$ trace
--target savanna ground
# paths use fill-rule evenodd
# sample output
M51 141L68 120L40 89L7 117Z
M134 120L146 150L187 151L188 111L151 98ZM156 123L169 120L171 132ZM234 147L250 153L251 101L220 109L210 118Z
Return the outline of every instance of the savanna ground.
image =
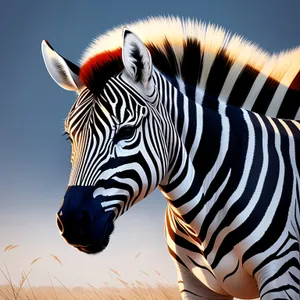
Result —
M46 287L24 288L19 291L19 286L13 286L14 292L11 285L0 286L0 299L11 300L11 299L36 300L44 300L48 299L59 300L88 300L86 299L94 300L98 299L109 300L123 300L127 299L148 300L162 300L164 299L181 300L177 287L166 286L158 287L141 287L136 284L135 286L130 286L126 288L103 287L99 288L94 287L86 288L80 287L72 288L52 286Z
M138 279L130 283L123 280L119 273L113 269L109 271L114 275L114 281L122 284L123 288L118 288L114 286L114 282L104 282L104 286L97 287L86 283L86 287L82 287L68 288L59 278L51 276L48 272L49 278L49 286L38 287L34 286L34 282L30 282L30 274L32 270L20 273L20 280L17 285L12 281L8 266L4 261L5 268L0 270L0 276L3 276L8 284L0 285L0 299L7 300L99 300L181 300L180 294L177 285L171 285L167 283L163 275L156 270L153 271L160 280L154 280L154 285ZM9 245L4 248L4 252L12 250L18 247L18 245ZM57 256L50 254L56 262L62 265L62 263ZM38 257L31 262L30 267L34 265L42 258ZM151 274L141 271L145 275L151 278Z
M13 282L9 270L9 266L4 262L5 267L0 269L1 283L3 278L8 283L4 285L0 285L0 299L7 300L94 300L98 299L107 300L127 300L131 299L140 300L177 300L181 299L177 285L171 285L167 283L163 275L158 270L154 270L156 277L161 279L159 280L152 278L152 285L140 279L130 283L123 280L117 270L111 269L109 271L112 275L112 282L104 282L103 286L93 286L88 283L84 283L85 287L78 287L72 288L65 286L63 282L58 278L48 274L49 278L49 286L37 287L30 279L30 274L34 267L42 257L37 257L30 264L31 269L27 272L20 272L20 279L18 283ZM20 246L16 245L9 245L4 248L4 252L12 250ZM58 256L51 254L54 262L63 265ZM140 271L151 279L152 275L146 272ZM119 288L115 287L116 283L124 287ZM140 253L136 254L137 259Z

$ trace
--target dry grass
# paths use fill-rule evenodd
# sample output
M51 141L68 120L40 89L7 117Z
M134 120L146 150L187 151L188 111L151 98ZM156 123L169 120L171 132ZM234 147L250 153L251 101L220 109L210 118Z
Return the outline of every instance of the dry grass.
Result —
M23 288L17 295L12 292L11 285L7 285L3 286L0 286L0 299L10 300L13 299L30 300L69 300L102 300L127 300L131 299L142 300L181 300L177 286L171 287L156 288L152 287L140 287L136 285L129 288L119 288L107 287L95 288L97 287L89 288L77 287L69 289L62 287L47 287ZM17 291L19 287L14 286L15 291Z
M32 287L29 277L32 270L25 272L21 272L21 277L18 285L13 284L8 267L4 260L5 269L0 271L7 281L6 285L0 285L0 299L7 300L181 300L180 294L177 285L168 285L163 275L158 270L153 270L153 273L159 276L160 281L154 280L156 285L151 285L146 282L142 282L141 280L137 280L133 283L129 283L122 279L122 278L118 271L113 269L108 270L115 275L115 280L119 282L123 285L123 288L118 288L111 286L109 282L104 282L105 287L96 287L86 283L86 287L81 287L69 288L62 283L59 278L53 277L48 273L50 286L40 287ZM12 250L20 245L9 245L4 248L4 252ZM57 256L50 254L54 260L63 266L62 262ZM141 274L153 279L150 273L140 270ZM30 264L31 266L41 260L41 256L33 260ZM140 252L135 257L136 260L141 253ZM28 287L24 287L25 282Z
M32 287L29 277L32 270L28 272L21 271L19 285L14 284L12 281L9 270L9 269L4 261L5 269L0 269L0 273L3 275L8 284L0 286L0 299L7 300L94 300L98 299L103 300L157 300L180 300L181 298L177 286L171 286L165 283L165 277L156 270L152 270L163 280L159 281L155 281L155 286L149 284L140 280L137 280L133 283L129 283L122 279L122 278L118 271L113 269L108 269L113 275L114 273L115 280L123 285L123 288L118 288L110 286L112 284L105 282L103 287L95 287L86 282L86 287L67 288L59 278L53 277L49 274L49 286L43 287ZM12 250L20 245L9 245L4 248L4 252ZM34 265L43 258L39 257L32 260L29 267L34 267ZM59 257L53 254L50 254L55 261L63 265ZM152 275L144 271L139 271L149 277ZM139 253L135 257L136 260L141 253ZM25 283L28 287L24 287Z

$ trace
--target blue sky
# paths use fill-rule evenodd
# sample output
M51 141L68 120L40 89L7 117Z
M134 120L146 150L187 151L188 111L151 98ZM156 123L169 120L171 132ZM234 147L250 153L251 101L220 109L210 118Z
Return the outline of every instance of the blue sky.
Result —
M153 274L153 267L163 273L170 283L176 283L175 269L168 255L163 232L165 201L158 191L126 213L117 223L116 229L109 246L100 256L88 256L68 246L59 235L55 222L55 214L59 207L67 185L70 168L70 145L61 135L63 127L63 121L76 97L74 93L63 90L48 75L41 56L40 47L42 39L47 39L57 51L75 63L79 61L84 49L96 36L112 27L152 15L177 15L185 17L192 17L220 25L249 39L271 52L275 52L300 45L300 26L299 22L300 2L296 0L282 1L265 0L261 1L220 0L162 1L155 0L147 1L27 1L8 1L1 5L0 16L1 53L0 82L1 93L0 107L0 269L5 259L9 267L14 281L18 282L21 270L30 270L30 263L33 259L42 256L41 260L33 266L31 277L32 285L49 285L48 272L59 279L67 285L84 285L85 281L97 285L111 280L108 269L113 268L119 271L125 280L143 279L139 269ZM1 249L10 244L20 244L19 248L3 253ZM51 253L59 256L63 263L63 268L48 255ZM6 282L0 273L0 284ZM133 259L138 252L143 252L137 259Z

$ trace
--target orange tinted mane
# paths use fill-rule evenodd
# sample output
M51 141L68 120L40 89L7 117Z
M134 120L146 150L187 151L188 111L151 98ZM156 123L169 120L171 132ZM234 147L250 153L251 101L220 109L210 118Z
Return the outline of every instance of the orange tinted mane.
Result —
M122 48L118 48L112 51L105 51L94 56L88 59L80 68L80 79L84 85L86 85L92 92L96 94L100 93L106 83L111 77L115 76L122 71L124 67L122 60Z

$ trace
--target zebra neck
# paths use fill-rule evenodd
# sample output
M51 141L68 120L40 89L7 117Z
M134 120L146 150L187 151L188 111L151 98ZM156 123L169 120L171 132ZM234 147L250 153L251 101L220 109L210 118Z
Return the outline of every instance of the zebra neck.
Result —
M177 140L174 144L178 145L176 155L172 157L173 164L170 166L168 175L161 185L162 192L174 209L188 222L194 214L198 213L205 204L214 200L216 196L225 186L229 179L230 173L230 163L231 149L234 147L229 147L230 141L230 127L229 120L225 113L226 109L226 104L215 105L209 108L198 104L193 99L189 99L173 86L172 93L173 97L168 99L164 98L164 106L167 110L177 133ZM168 148L172 148L171 144Z

